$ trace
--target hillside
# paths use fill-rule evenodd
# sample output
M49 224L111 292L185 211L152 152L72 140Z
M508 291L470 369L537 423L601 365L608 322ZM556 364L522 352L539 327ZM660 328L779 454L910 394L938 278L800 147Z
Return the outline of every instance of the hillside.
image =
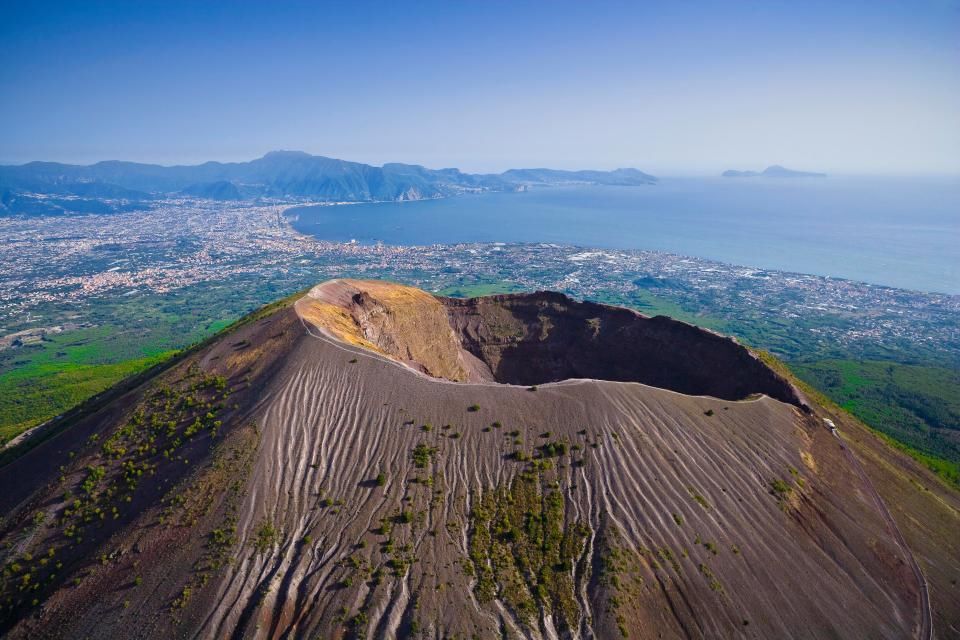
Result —
M945 638L960 626L960 499L912 460L884 446L857 422L835 409L820 406L734 341L675 321L538 292L457 301L382 282L336 280L321 285L294 301L264 309L158 372L110 391L0 459L1 633L13 638L139 637L655 637L928 637L929 624ZM830 433L825 418L839 425L839 437Z
M238 200L242 199L242 195L236 185L231 182L225 181L195 184L187 187L180 192L184 195L214 200Z
M36 205L34 194L60 196L60 202L76 201L77 197L105 199L111 201L100 206L146 202L162 194L190 196L223 200L266 198L296 198L320 201L398 201L445 197L465 193L521 190L530 185L549 185L573 183L630 186L656 184L656 178L635 169L604 171L511 170L501 174L468 174L452 168L435 170L416 165L389 162L380 167L293 151L274 151L252 161L232 163L209 162L191 166L166 166L118 161L107 161L85 166L48 162L33 162L17 166L0 166L0 193L5 193L0 212L18 215L43 215L48 198Z
M511 182L525 184L594 184L601 185L634 186L644 184L653 184L657 183L657 178L633 168L623 168L610 171L568 171L540 168L538 169L514 169L504 172L500 177Z

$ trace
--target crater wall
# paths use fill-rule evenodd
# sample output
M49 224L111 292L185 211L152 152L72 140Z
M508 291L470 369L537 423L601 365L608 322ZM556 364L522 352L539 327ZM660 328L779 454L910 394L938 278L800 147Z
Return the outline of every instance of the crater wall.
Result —
M559 293L542 292L531 294L509 294L464 300L444 298L451 324L460 337L464 348L488 366L495 380L508 384L534 385L574 378L585 378L638 382L691 395L707 395L730 400L742 399L754 394L765 394L782 401L797 405L802 404L794 388L741 345L733 340L663 316L647 317L628 309L588 302L579 302Z
M430 376L460 382L492 382L530 386L571 379L591 379L641 383L686 394L738 400L760 393L797 406L805 406L793 386L734 340L667 317L648 317L625 308L574 300L560 293L542 292L459 299L433 296L419 289L393 283L342 279L322 283L296 304L299 316L321 331L346 342L377 352Z

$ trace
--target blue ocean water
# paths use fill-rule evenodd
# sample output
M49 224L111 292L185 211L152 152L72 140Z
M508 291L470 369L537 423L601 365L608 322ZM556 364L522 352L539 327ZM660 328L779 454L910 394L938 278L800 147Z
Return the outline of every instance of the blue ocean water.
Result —
M547 242L595 247L659 250L734 264L844 278L922 291L960 294L960 178L875 178L831 177L824 179L795 179L666 178L654 187L597 187L587 186L540 188L521 193L497 193L424 201L296 208L294 228L323 240L410 245L467 242Z

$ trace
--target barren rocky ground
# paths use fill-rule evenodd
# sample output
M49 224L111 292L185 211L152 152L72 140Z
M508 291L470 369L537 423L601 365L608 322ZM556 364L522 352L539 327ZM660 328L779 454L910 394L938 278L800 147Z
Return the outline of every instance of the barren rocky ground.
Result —
M153 376L121 388L28 440L0 461L0 560L3 564L0 631L14 638L430 637L633 638L915 637L923 633L921 588L910 563L915 556L929 589L936 638L960 634L960 497L846 415L798 392L791 382L730 340L679 323L545 293L453 301L385 283L332 281L296 301L264 310ZM872 489L889 509L907 545L892 532ZM863 464L864 476L851 464L843 445ZM824 417L838 424L840 439L825 426Z

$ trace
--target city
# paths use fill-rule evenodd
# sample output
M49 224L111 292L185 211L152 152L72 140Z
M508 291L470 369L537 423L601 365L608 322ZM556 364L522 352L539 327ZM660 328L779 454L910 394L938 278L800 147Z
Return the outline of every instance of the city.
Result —
M225 296L248 278L277 283L287 293L331 277L347 275L401 280L439 293L467 285L491 283L514 290L556 289L578 298L619 301L643 308L644 294L678 305L690 320L723 321L726 330L748 336L750 326L765 325L768 330L789 326L793 338L805 344L852 352L891 349L946 362L960 363L960 296L919 293L839 279L764 270L657 252L589 249L548 244L467 244L447 246L391 246L325 242L293 232L282 214L291 204L227 204L204 200L171 199L160 202L150 211L124 214L0 219L4 250L0 256L0 349L10 334L85 321L84 314L98 305L134 296L160 296L216 282ZM772 344L773 350L789 358L789 349Z

